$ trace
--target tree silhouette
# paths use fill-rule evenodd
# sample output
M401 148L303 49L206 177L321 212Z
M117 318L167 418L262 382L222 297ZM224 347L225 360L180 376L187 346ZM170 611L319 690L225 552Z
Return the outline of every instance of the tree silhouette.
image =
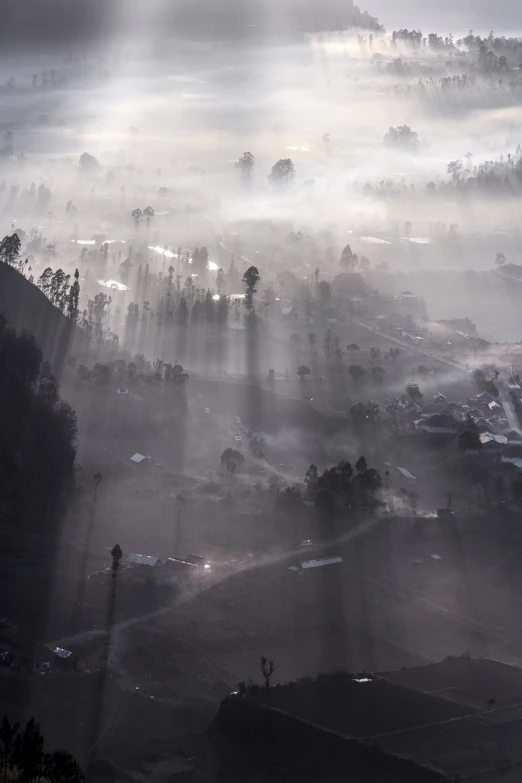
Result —
M235 165L240 171L244 179L247 181L250 179L255 163L255 158L253 154L249 152L245 152L239 159Z
M220 461L227 471L232 476L241 468L244 463L244 455L238 450L228 448L222 452Z
M273 660L269 660L263 656L260 661L261 670L265 685L265 689L268 690L271 688L270 681L272 676L275 671L275 663Z
M245 292L245 306L251 311L253 307L253 296L257 291L256 286L260 279L260 276L258 270L255 266L250 266L245 272L241 281L245 284L246 289Z
M352 379L355 383L359 383L366 377L367 373L366 369L359 365L355 365L353 364L349 366L348 371Z
M278 160L274 165L268 178L271 183L281 185L289 183L295 177L295 170L293 162L290 158Z
M111 551L112 563L113 575L115 576L117 571L119 567L120 562L123 555L123 552L119 544L116 544Z
M306 376L311 374L311 372L310 368L304 365L302 365L298 368L297 373L298 375L301 380L304 380Z
M96 472L93 477L94 496L96 499L97 491L98 487L102 481L102 475L100 472Z
M406 392L410 398L414 402L419 402L424 397L420 390L418 384L411 383L406 386Z
M0 262L6 263L11 266L15 266L18 261L20 253L21 241L18 234L14 233L13 235L4 237L0 244Z

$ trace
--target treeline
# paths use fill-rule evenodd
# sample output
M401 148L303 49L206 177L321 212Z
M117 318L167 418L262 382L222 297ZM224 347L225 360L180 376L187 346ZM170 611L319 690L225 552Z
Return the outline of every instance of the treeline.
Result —
M57 383L34 338L24 331L18 335L14 329L7 328L5 318L0 315L0 484L2 488L0 504L0 520L5 521L40 512L56 499L65 479L72 474L75 457L75 444L77 433L76 415L70 405L60 399Z
M345 460L319 474L318 468L312 464L306 474L304 482L306 497L314 502L315 507L321 519L325 521L332 521L340 514L370 506L379 504L376 496L383 485L382 478L377 470L368 466L366 459L362 455L357 461L354 468L351 463Z
M73 283L70 282L70 275L65 274L61 268L54 272L49 266L43 271L36 284L51 302L55 306L63 313L67 313L70 317L76 320L79 314L79 302L80 290L78 269L76 269ZM17 233L6 235L0 243L0 263L5 263L14 268L29 279L29 282L34 283L34 279L29 259L21 256L21 240ZM54 245L48 245L52 250Z
M151 363L146 360L143 355L137 355L132 363L120 359L113 362L98 362L90 369L82 363L76 367L77 376L84 382L91 382L100 387L112 386L120 390L134 390L143 385L157 385L161 384L178 388L183 387L190 376L179 363L167 363L159 359Z
M19 781L23 783L82 783L85 779L80 766L71 754L66 751L56 751L49 753L45 751L45 742L38 723L32 717L22 730L19 723L12 723L5 715L0 725L0 760L2 781Z

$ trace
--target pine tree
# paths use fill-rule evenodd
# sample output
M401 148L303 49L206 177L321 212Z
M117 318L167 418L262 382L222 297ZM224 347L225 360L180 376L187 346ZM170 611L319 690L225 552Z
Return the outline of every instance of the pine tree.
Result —
M0 261L6 263L11 266L13 266L17 263L20 253L21 241L16 233L11 236L5 236L0 245Z

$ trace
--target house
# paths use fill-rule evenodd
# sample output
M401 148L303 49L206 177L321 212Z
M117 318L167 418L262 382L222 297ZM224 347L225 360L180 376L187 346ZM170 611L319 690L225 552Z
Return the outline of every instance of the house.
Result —
M417 479L416 477L412 475L410 471L405 468L401 467L397 467L397 471L401 474L401 476L407 480L412 481L416 481Z
M502 433L508 440L508 443L511 445L522 444L522 433L515 430L509 430Z
M516 457L507 457L503 455L502 454L501 461L503 463L508 463L513 465L520 472L522 472L522 458Z
M125 558L125 562L130 565L144 565L150 567L155 567L161 565L162 562L160 558L154 556L137 554L132 553Z
M131 458L130 456L130 460L136 464L140 465L144 463L152 461L150 456L147 457L139 453L135 453Z
M157 571L156 579L167 583L172 582L181 582L189 579L201 570L200 565L182 559L174 558L168 558Z
M415 424L417 431L432 435L450 436L457 435L459 424L456 418L448 414L435 414L416 421Z
M11 665L14 668L24 673L41 674L51 674L55 657L52 651L41 643L31 640L25 640L18 643L12 652L13 657Z
M488 405L492 402L496 402L496 398L493 395L486 391L483 392L475 396L474 401L475 401L483 405Z
M66 671L72 671L81 668L79 660L76 654L72 652L59 647L53 648L55 649L50 648L54 658L54 663L56 668Z
M508 442L505 436L493 434L488 431L480 434L479 437L483 450L489 452L497 453L506 446Z

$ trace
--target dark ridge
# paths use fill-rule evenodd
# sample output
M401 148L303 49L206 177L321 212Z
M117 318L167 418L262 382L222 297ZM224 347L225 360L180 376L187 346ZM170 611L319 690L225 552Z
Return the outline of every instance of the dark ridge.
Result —
M39 345L45 359L50 362L57 377L60 375L72 334L72 322L52 304L37 286L30 282L15 269L4 263L0 263L0 312L5 316L8 326L19 331L25 330L34 336Z

